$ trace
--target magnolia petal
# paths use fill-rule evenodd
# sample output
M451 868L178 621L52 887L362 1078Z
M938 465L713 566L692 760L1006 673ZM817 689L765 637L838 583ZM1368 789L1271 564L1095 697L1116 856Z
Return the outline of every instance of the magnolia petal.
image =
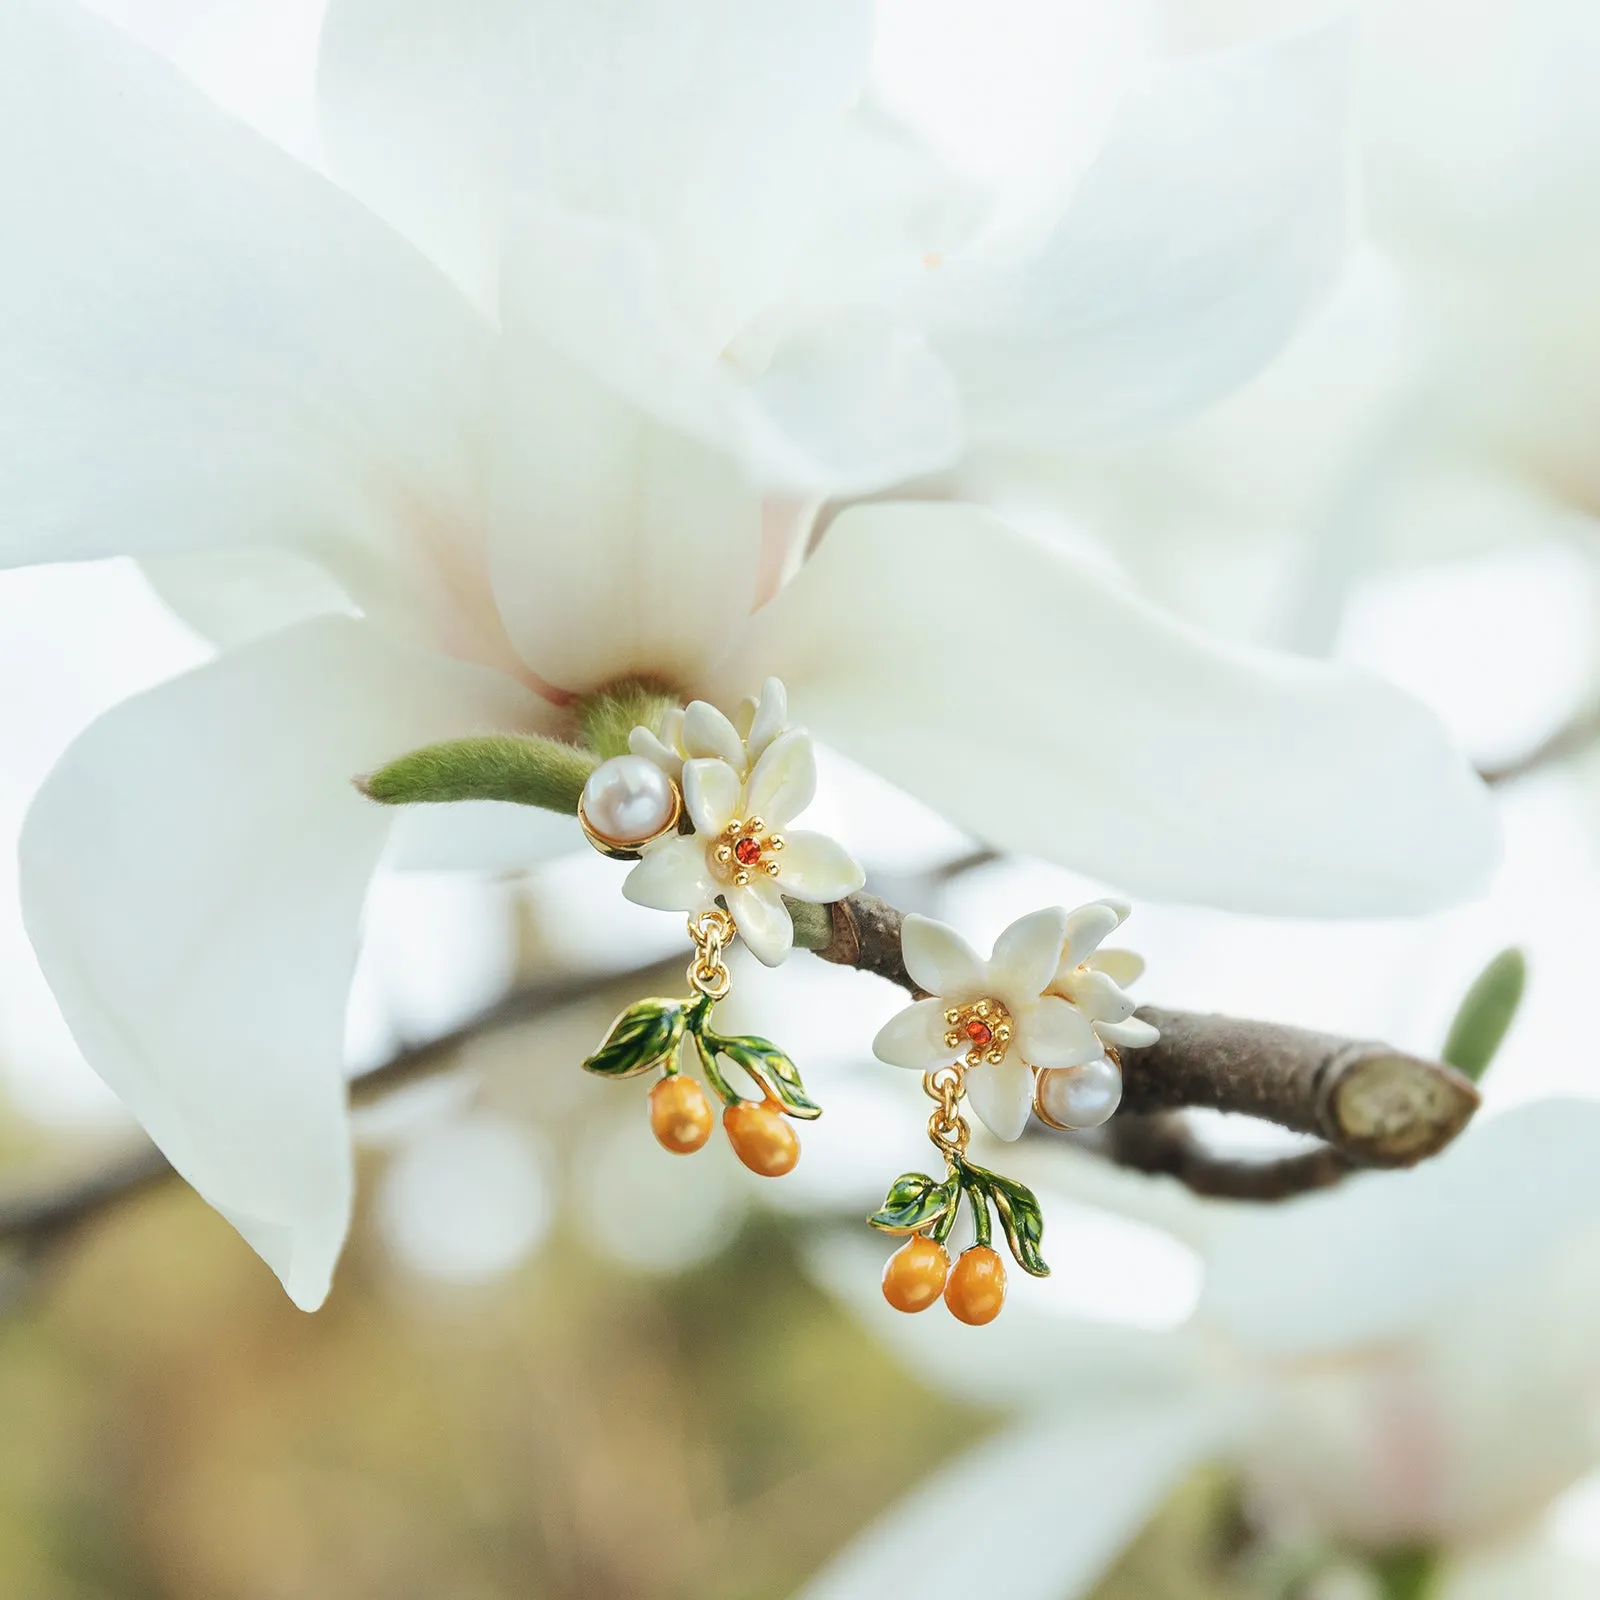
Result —
M802 830L784 834L785 847L779 858L782 872L776 881L781 892L798 900L816 903L830 903L857 892L865 882L865 870L843 847L830 837L819 833Z
M1131 1016L1120 1022L1096 1021L1094 1026L1097 1036L1106 1043L1131 1048L1144 1048L1159 1042L1160 1031L1153 1025L1135 1016Z
M493 673L401 646L368 623L320 618L245 648L112 709L73 744L37 795L21 838L22 897L31 941L84 1054L189 1182L235 1225L307 1310L323 1300L346 1231L352 1183L342 1073L345 1009L367 881L383 847L392 814L360 797L349 779L417 745L487 727L526 728L538 711L531 695Z
M781 829L810 805L815 796L817 780L814 746L810 735L803 729L792 729L771 743L757 761L749 779L746 800L748 815L762 819L770 829Z
M747 886L729 885L725 891L728 906L741 936L753 955L767 967L777 967L788 957L793 945L793 923L778 888L771 881L754 881Z
M267 546L291 550L327 573L370 617L426 631L456 654L500 665L511 661L484 573L481 428L492 333L449 284L361 207L222 111L159 59L75 7L24 0L0 8L0 205L15 224L0 263L0 439L0 565Z
M681 780L685 758L668 746L646 727L636 726L629 732L628 745L630 752L651 761L676 780Z
M990 1131L1003 1140L1013 1141L1019 1138L1029 1122L1032 1112L1033 1074L1018 1050L1014 1049L998 1065L986 1059L967 1069L967 1093L972 1109Z
M739 814L741 787L738 772L726 762L717 759L701 758L684 762L682 778L684 802L698 834L702 836L699 846L704 850L707 841L723 831Z
M504 312L490 500L491 574L496 602L521 659L547 683L578 693L630 675L690 683L753 605L763 541L763 498L733 458L653 420L542 339L514 297ZM745 684L717 700L735 705Z
M1087 1018L1067 1001L1056 996L1044 996L1031 1006L1018 1009L1015 1014L1015 1048L1025 1060L1039 1067L1069 1067L1097 1058L1104 1052Z
M902 952L908 973L920 988L953 1004L961 1004L988 995L989 977L987 964L957 932L948 925L912 912L904 918L902 926Z
M1126 988L1135 983L1145 970L1145 960L1139 953L1124 949L1098 949L1088 956L1086 964L1092 969L1104 972L1120 986Z
M1349 29L1333 24L1167 66L1126 99L1095 162L1078 185L1051 235L1029 260L976 250L947 262L930 290L935 345L958 375L972 435L982 441L1046 450L1171 419L1232 388L1266 363L1336 280L1347 246L1352 191L1348 139Z
M906 1575L914 1572L917 1600L969 1600L974 1594L999 1593L1007 1600L1055 1600L1085 1594L1183 1477L1236 1430L1235 1413L1216 1397L1198 1388L1157 1397L1127 1394L1012 1428L943 1466L862 1533L803 1590L797 1600L857 1600L908 1594ZM982 1537L950 1539L950 1515L955 1503ZM996 1585L996 1551L1026 1550L1026 1557L1005 1562L1001 1587ZM1027 1360L1018 1366L1038 1388L1039 1374ZM917 1329L922 1344L935 1337Z
M1138 601L1088 559L1032 540L978 507L884 502L847 509L797 576L761 611L718 674L736 683L767 670L783 676L795 711L831 745L927 801L960 826L1000 848L1048 859L1151 896L1261 912L1336 915L1418 912L1468 895L1484 882L1498 854L1498 824L1486 790L1433 716L1408 696L1362 671L1212 641ZM952 652L944 625L969 604L974 575L1007 599L1005 651ZM1074 715L1062 717L1059 638L1074 637ZM863 593L875 596L872 628L840 630L838 609ZM978 728L1007 761L951 761Z
M1108 974L1092 969L1075 969L1058 982L1059 991L1087 1017L1098 1023L1121 1023L1131 1016L1136 1008L1136 1002L1124 992Z
M1538 1280L1553 1297L1572 1274L1557 1270L1561 1252L1594 1235L1600 1220L1600 1106L1591 1101L1547 1100L1517 1107L1469 1129L1443 1153L1410 1171L1359 1175L1335 1190L1302 1198L1289 1208L1240 1208L1227 1216L1210 1245L1205 1289L1196 1317L1226 1330L1248 1350L1292 1359L1408 1338L1425 1329L1494 1315L1494 1304L1514 1306L1519 1344L1543 1313L1518 1295L1517 1285ZM1441 1219L1470 1219L1471 1226L1441 1226Z
M680 734L686 758L716 758L727 764L736 774L743 774L746 760L745 747L738 731L733 724L720 710L706 702L697 700L690 703L685 710Z
M1014 1005L1033 1001L1043 993L1054 974L1065 934L1066 914L1064 908L1054 907L1034 912L1010 924L996 940L989 966L991 979L999 996Z
M717 887L707 866L704 841L697 836L682 836L665 840L647 848L623 882L623 894L632 902L659 910L696 912L714 904Z
M945 1036L949 1029L944 1017L946 1006L942 999L935 997L917 1001L898 1012L885 1023L874 1038L872 1049L877 1058L888 1064L920 1071L928 1071L949 1063L960 1054L945 1043Z
M331 0L324 29L318 112L336 172L489 300L509 194L530 191L555 210L611 217L657 245L688 311L707 324L715 350L778 286L812 210L829 197L818 158L832 125L862 89L873 43L873 7L864 0L824 0L808 6L754 8L729 0L691 0L667 9L632 1L601 8L534 0Z
M1131 909L1125 901L1102 899L1075 909L1069 914L1064 947L1061 956L1059 972L1065 974L1085 963L1103 940L1125 920Z
M751 759L757 759L780 733L784 732L788 725L788 709L786 688L778 678L770 677L765 681L746 736L746 744Z

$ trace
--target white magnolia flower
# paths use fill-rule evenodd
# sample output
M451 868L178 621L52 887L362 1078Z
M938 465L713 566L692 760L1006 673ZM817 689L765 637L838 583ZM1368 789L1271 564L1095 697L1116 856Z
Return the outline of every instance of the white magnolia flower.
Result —
M1127 918L1130 908L1126 902L1106 898L1080 908L1069 915L1060 961L1048 991L1069 1001L1089 1022L1104 1054L1104 1046L1142 1047L1158 1042L1159 1030L1133 1014L1137 1004L1124 990L1143 973L1143 958L1129 950L1100 950L1101 942Z
M660 909L696 912L712 908L722 896L746 945L766 966L780 965L793 947L793 925L783 897L818 903L833 902L862 888L865 871L838 843L821 833L789 829L788 824L810 804L816 790L816 765L811 737L804 729L792 729L766 744L745 778L743 744L732 723L702 702L693 702L684 717L689 747L698 747L702 727L716 728L727 756L692 757L683 766L683 796L695 833L665 839L647 848L624 882L624 893L635 902Z
M787 692L780 680L768 677L759 699L747 696L741 703L733 721L707 702L697 701L684 708L670 707L655 730L641 725L630 731L629 750L653 762L675 780L681 779L686 759L717 757L733 767L741 779L748 778L752 765L778 735L789 728Z
M1001 1139L1016 1140L1027 1125L1033 1107L1034 1068L1072 1068L1104 1054L1088 1019L1067 999L1046 992L1055 977L1069 930L1069 914L1060 907L1038 911L1013 922L996 940L991 958L985 962L952 927L913 913L903 920L902 949L908 974L930 997L916 1001L889 1019L873 1041L874 1054L887 1063L925 1072L965 1057L967 1092L976 1115Z
M796 571L797 509L696 433L631 404L628 385L564 355L548 324L605 315L605 304L509 301L497 325L370 212L221 111L164 63L62 0L19 0L0 8L0 202L15 223L0 263L0 559L8 566L135 555L190 615L227 616L219 659L115 708L74 743L35 799L20 850L29 935L82 1051L188 1180L238 1227L306 1307L322 1300L347 1227L353 1185L341 1054L347 992L369 877L386 848L459 864L523 865L548 843L551 817L512 811L493 855L478 850L483 807L400 818L358 796L349 779L429 741L484 731L575 734L574 697L624 679L653 678L718 703L778 673L808 728L996 846L1067 863L1137 893L1299 913L1411 912L1472 891L1494 859L1494 824L1485 793L1427 712L1388 686L1354 672L1214 645L1142 604L1080 557L1043 546L972 506L874 503L845 510ZM587 101L582 73L551 104L573 120L575 151L648 154L656 129L683 114L708 150L758 157L773 84L806 99L819 78L746 27L685 64L690 14L680 5L624 42L691 69L658 119L659 98ZM629 189L686 221L720 192L706 169L673 153ZM1004 636L981 649L951 647L977 590L1004 598ZM1085 330L1142 275L1134 271L1103 300L1094 278L1058 306L1066 328ZM1087 370L1107 383L1125 331L1112 319ZM1172 318L1156 320L1163 372L1182 342ZM556 253L551 272L582 280L587 256ZM1060 714L1062 675L1078 685L1071 718ZM1120 216L1117 186L1104 179L1097 203ZM541 12L590 24L593 7Z
M1344 28L1325 27L1151 70L1124 27L1085 22L1055 30L1059 101L1095 102L1105 115L1070 122L1039 160L1071 175L1019 218L1004 196L953 172L869 98L877 4L868 0L785 7L704 0L666 10L639 3L599 8L536 0L462 6L454 0L331 0L323 34L318 113L332 171L449 271L483 305L511 317L654 417L738 457L764 486L799 494L860 493L951 466L971 443L1002 440L1043 450L1161 422L1228 389L1268 358L1333 281L1346 243L1351 192L1346 168L1348 44Z
M1421 1545L1444 1551L1440 1599L1592 1594L1593 1586L1521 1587L1516 1579L1542 1567L1542 1518L1554 1499L1600 1463L1600 1165L1600 1105L1551 1101L1518 1109L1467 1133L1449 1152L1411 1172L1357 1176L1339 1189L1272 1208L1219 1205L1059 1150L1043 1158L1031 1181L1146 1218L1200 1251L1204 1286L1190 1319L1169 1333L1068 1315L1023 1296L986 1335L981 1359L953 1323L899 1316L877 1294L871 1243L838 1239L817 1260L833 1290L932 1384L966 1400L1013 1410L1014 1425L940 1471L842 1554L806 1593L806 1600L859 1600L890 1592L910 1569L925 1600L955 1600L983 1584L1013 1600L1059 1600L1086 1593L1170 1491L1205 1460L1234 1465L1266 1526L1357 1552ZM980 1539L947 1539L953 1484ZM936 1539L941 1561L924 1560Z
M1600 11L1588 0L1377 0L1363 7L1352 64L1364 113L1356 152L1371 202L1364 251L1338 294L1252 383L1191 424L1099 458L1027 465L1011 454L968 482L992 496L1025 481L1075 518L1089 517L1128 568L1173 608L1260 639L1318 653L1334 643L1350 592L1373 567L1460 558L1519 544L1574 542L1587 555L1600 502L1600 323L1591 313L1600 239L1600 105L1592 89L1600 64ZM1181 0L1158 8L1180 45L1247 41L1325 8L1320 0Z

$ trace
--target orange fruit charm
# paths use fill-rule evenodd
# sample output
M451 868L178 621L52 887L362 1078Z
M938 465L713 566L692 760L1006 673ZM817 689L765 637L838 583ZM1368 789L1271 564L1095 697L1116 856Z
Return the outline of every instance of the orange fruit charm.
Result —
M1006 1276L1004 1266L997 1252L986 1246L971 1246L959 1257L944 1286L945 1303L953 1315L964 1323L976 1326L989 1323L1001 1312L1006 1292Z
M740 1101L726 1108L723 1115L724 1129L735 1152L745 1166L760 1175L770 1177L782 1176L791 1171L799 1160L800 1142L790 1122L772 1100L761 1103Z
M938 1299L945 1287L950 1265L948 1253L940 1242L925 1236L913 1236L892 1255L885 1265L882 1280L883 1293L889 1304L899 1311L912 1314L925 1310Z
M651 1091L649 1112L652 1130L658 1142L670 1152L682 1154L692 1153L702 1148L710 1137L714 1124L713 1114L704 1092L694 1078L681 1074L674 1074L662 1078Z

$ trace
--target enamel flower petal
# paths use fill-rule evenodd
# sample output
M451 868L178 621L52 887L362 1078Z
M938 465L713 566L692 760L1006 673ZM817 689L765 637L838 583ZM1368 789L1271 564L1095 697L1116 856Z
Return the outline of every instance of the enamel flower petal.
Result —
M913 913L905 917L902 929L902 951L908 973L919 987L951 1003L959 1003L977 998L986 992L988 981L988 965L959 934L941 922Z
M1030 914L1010 924L997 939L989 964L990 980L1002 997L1023 1002L1033 1001L1042 994L1055 973L1066 932L1068 918L1063 908L1051 907Z
M708 866L703 841L693 836L668 838L648 847L623 882L623 894L634 903L660 910L694 912L713 902L717 887Z
M803 729L793 729L774 740L759 757L750 776L746 796L747 814L762 818L770 828L781 829L810 805L816 794L817 774L813 741Z
M781 855L781 891L795 899L817 903L832 903L860 890L866 880L864 870L845 849L829 836L805 830L784 833L785 847Z
M945 1019L945 1002L937 996L917 1001L899 1011L882 1026L873 1040L872 1048L876 1057L888 1064L919 1071L930 1071L951 1061L952 1051L945 1041L949 1026Z
M1013 1141L1020 1137L1027 1125L1032 1111L1033 1073L1019 1052L1012 1051L999 1064L984 1060L967 1072L967 1090L973 1109L986 1126L1002 1140Z
M1017 1053L1032 1065L1043 1068L1075 1066L1101 1055L1101 1049L1088 1019L1068 999L1047 995L1039 998L1030 1006L1015 1011Z
M706 838L717 836L739 814L741 786L737 770L722 759L697 757L686 762L683 771L683 788L684 802L697 832Z
M768 880L753 881L747 886L731 886L725 891L729 909L747 947L765 966L776 967L786 960L793 946L793 923L777 887Z

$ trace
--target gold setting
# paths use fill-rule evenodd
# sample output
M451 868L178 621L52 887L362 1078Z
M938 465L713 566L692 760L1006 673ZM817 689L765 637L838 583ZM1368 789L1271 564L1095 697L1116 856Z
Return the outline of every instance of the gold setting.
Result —
M721 841L711 852L715 868L725 881L740 887L748 885L757 869L772 879L780 878L781 866L777 860L768 859L769 853L775 855L784 849L785 842L781 835L767 833L765 820L757 816L746 819L732 819L724 828Z
M600 833L590 824L580 796L577 812L577 816L584 835L593 848L607 858L622 861L638 861L649 846L678 831L683 814L682 794L678 784L669 777L668 782L672 800L670 816L660 829L646 838L627 844L615 841Z
M998 1065L1004 1060L1013 1036L1012 1018L1008 1010L999 1000L984 998L964 1005L949 1007L943 1015L949 1030L945 1036L945 1044L951 1050L965 1050L965 1064L974 1068L984 1061Z

